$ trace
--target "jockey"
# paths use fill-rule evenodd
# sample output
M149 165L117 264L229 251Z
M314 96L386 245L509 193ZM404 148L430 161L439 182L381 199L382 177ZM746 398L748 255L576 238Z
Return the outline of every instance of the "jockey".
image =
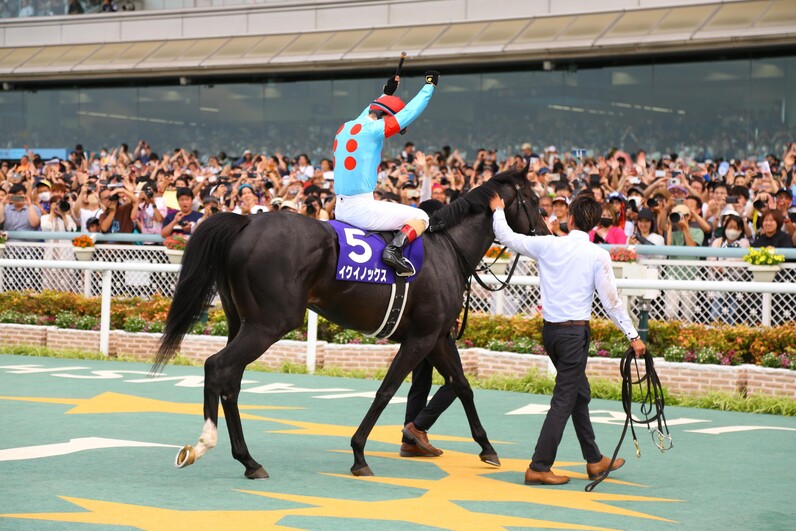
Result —
M429 217L423 210L401 204L375 201L372 193L376 187L378 170L384 140L398 133L404 134L407 126L415 120L426 107L438 82L439 72L430 71L425 74L425 85L407 105L394 94L400 83L399 75L390 78L384 86L384 94L374 101L356 118L343 124L338 131L334 142L335 168L335 189L337 196L335 211L336 219L370 231L400 230L383 252L383 262L393 267L399 276L410 276L416 274L413 266L402 254L402 250L428 227Z

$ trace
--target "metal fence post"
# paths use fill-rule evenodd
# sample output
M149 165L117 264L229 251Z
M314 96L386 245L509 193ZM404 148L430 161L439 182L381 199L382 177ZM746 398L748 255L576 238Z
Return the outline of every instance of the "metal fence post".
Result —
M643 342L647 342L648 337L649 325L648 319L649 315L650 304L648 300L642 298L639 304L639 319L638 332L640 337Z
M111 287L112 271L105 269L102 273L102 283L100 331L100 352L105 355L109 355L110 314L111 296Z
M307 348L306 363L307 371L311 374L315 372L316 358L318 315L311 310L308 310L307 341Z

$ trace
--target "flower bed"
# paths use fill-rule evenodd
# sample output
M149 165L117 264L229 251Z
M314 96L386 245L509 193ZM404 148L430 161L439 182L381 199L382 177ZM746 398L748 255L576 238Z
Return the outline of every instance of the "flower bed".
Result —
M653 354L669 361L711 365L737 365L744 363L796 370L796 323L770 328L739 326L710 326L651 321L647 343ZM76 294L47 291L39 295L10 292L0 293L0 323L52 325L62 328L84 330L97 330L101 303L99 298L87 298ZM542 319L538 318L496 316L481 314L471 314L464 339L459 342L460 349L473 348L528 354L545 355L541 340ZM113 299L111 307L111 327L133 333L142 332L161 333L171 300L157 295L151 300L129 299ZM591 320L591 335L590 356L597 358L619 358L627 347L627 342L622 333L608 320ZM361 335L319 318L318 341L348 345L382 345L390 342ZM210 310L206 322L197 323L191 331L194 335L226 336L228 332L225 316L221 310ZM290 333L284 339L306 341L306 322L304 327Z

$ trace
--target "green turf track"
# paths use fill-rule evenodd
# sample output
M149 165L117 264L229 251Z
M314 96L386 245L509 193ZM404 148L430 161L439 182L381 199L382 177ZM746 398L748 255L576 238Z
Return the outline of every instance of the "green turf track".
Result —
M365 413L380 382L354 379L246 372L240 402L249 418L243 420L250 451L272 475L265 481L245 480L242 466L232 459L224 421L220 426L218 447L187 469L172 466L177 446L195 443L202 429L200 367L166 366L165 376L190 379L147 380L148 364L0 355L0 530L153 529L397 529L601 528L606 529L796 529L796 418L667 407L675 448L662 454L653 445L645 429L640 432L642 459L635 459L632 441L626 441L621 453L629 462L592 493L585 493L584 465L573 431L569 427L559 450L556 472L572 474L573 480L564 487L527 487L522 480L549 397L508 392L475 390L475 399L482 421L504 464L499 470L480 463L461 406L457 402L431 430L431 441L446 452L437 459L402 459L397 457L404 403L388 405L366 449L375 480L351 478L349 438ZM604 454L612 452L621 432L621 404L595 399L591 405L597 439ZM84 438L98 438L91 449L76 450ZM397 397L405 397L409 386L403 385Z

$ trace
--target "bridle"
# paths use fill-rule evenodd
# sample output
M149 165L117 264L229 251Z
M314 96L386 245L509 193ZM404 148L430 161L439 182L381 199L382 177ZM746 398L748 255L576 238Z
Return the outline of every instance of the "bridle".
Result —
M506 289L509 285L519 260L519 255L516 256L507 274L505 281L499 279L490 269L504 253L508 249L504 246L492 263L480 268L470 262L447 231L442 232L453 248L459 262L460 268L466 280L466 299L464 307L464 315L456 339L461 339L466 327L470 304L472 279L475 278L478 284L484 289L491 292L498 292ZM525 199L522 195L520 184L515 184L516 199L513 204L516 205L517 215L522 210L528 223L529 230L527 235L536 237L536 230L533 224L529 208ZM478 272L488 271L498 282L498 287L494 288L488 285L479 277Z

